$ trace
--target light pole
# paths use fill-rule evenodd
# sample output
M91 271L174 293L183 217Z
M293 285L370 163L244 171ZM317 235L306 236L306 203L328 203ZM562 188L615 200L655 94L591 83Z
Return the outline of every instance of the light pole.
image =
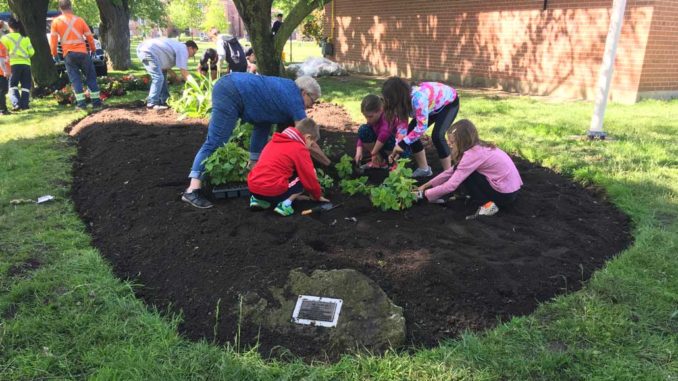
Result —
M605 46L605 50L602 63L600 68L596 91L596 95L595 106L588 135L589 139L606 139L606 134L603 129L603 122L609 94L614 66L614 62L622 25L626 2L626 0L614 0L609 28Z

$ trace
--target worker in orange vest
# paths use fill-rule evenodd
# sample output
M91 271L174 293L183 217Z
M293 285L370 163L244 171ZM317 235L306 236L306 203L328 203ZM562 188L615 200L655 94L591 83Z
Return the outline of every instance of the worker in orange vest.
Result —
M52 56L57 60L57 43L60 39L67 74L72 85L76 100L76 107L84 109L86 105L81 73L85 76L86 84L89 89L91 102L94 109L103 106L100 98L98 85L96 81L96 72L90 54L96 50L92 33L85 21L73 14L71 0L59 0L59 9L63 13L52 21L50 43Z
M11 72L9 59L7 50L5 46L0 42L0 116L9 114L6 103L6 96L8 89L8 78ZM4 25L4 21L0 20L0 30L2 30Z

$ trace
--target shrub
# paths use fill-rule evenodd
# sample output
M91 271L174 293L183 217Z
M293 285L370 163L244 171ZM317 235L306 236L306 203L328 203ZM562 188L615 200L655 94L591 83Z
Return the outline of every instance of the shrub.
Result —
M232 183L245 182L249 171L248 166L249 154L246 150L239 146L234 142L229 142L217 149L212 155L203 161L205 168L205 172L209 179L210 184L215 185L220 185L228 183Z

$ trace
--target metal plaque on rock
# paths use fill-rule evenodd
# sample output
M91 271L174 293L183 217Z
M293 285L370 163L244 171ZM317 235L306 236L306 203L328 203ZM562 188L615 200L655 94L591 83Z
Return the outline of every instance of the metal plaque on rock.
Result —
M292 322L304 325L310 325L328 327L336 327L339 315L343 302L341 299L304 295L299 295L292 317Z

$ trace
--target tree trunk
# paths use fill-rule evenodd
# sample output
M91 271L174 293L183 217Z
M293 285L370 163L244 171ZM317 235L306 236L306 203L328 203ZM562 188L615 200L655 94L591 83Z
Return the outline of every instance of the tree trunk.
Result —
M47 87L57 82L58 76L57 71L52 58L49 45L46 34L46 16L48 8L49 0L36 0L32 1L18 0L9 0L9 7L22 23L35 51L34 55L31 59L32 73L33 79L38 87Z
M115 70L125 70L129 69L131 65L130 52L130 37L129 22L130 14L128 0L97 0L97 4L100 12L101 23L100 28L100 36L102 45L109 59L109 67Z
M235 4L248 32L257 60L257 69L260 74L278 76L282 74L281 52L275 52L273 36L271 32L271 14L272 0L234 0Z
M277 34L273 36L271 32L271 14L272 0L233 0L248 32L257 60L257 69L261 74L279 76L284 74L284 69L281 59L282 52L286 42L296 27L315 9L327 2L326 0L299 0L283 23Z

